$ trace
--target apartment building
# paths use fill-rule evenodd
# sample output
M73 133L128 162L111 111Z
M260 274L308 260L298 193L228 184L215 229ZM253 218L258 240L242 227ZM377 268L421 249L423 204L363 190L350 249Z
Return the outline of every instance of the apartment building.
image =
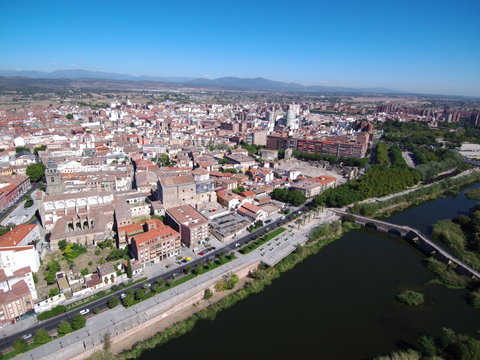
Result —
M196 248L198 245L206 242L209 235L209 220L196 210L191 205L185 205L172 208L166 210L166 221L171 227L180 233L182 243L189 247Z

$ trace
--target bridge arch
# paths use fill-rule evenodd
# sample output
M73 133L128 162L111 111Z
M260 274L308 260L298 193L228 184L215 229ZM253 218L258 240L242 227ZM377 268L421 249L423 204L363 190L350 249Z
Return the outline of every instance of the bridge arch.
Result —
M404 237L408 240L418 240L419 237L417 233L411 230L407 232Z
M402 237L402 235L400 231L398 229L394 228L389 228L388 231L389 234L399 237Z
M373 229L374 230L378 230L378 229L377 225L373 222L367 222L364 224L365 228Z

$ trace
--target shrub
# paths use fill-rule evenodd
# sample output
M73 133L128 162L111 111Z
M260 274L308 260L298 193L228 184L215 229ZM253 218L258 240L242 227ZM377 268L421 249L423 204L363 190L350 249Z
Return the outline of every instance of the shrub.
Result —
M18 354L25 352L28 348L28 344L27 343L24 339L20 338L21 339L16 339L13 344L13 347Z
M57 331L59 335L64 335L69 333L73 331L71 326L69 322L65 321L63 321L59 323L57 327Z
M51 339L51 337L48 332L44 329L40 329L35 333L34 338L34 343L37 344L44 344L50 341Z
M421 293L410 290L406 290L396 296L397 300L406 304L410 306L417 306L423 303L425 299L424 300L424 295Z
M52 308L52 309L41 313L37 315L37 320L45 320L56 316L66 312L67 310L66 306L62 305L59 305Z
M82 328L85 327L86 323L86 321L85 317L80 314L77 314L73 315L71 320L70 323L73 330L77 330Z
M208 300L213 297L213 292L209 289L207 288L204 292L204 297L202 297L206 300Z
M116 297L112 297L108 300L107 304L108 308L112 309L113 308L117 306L118 306L119 302L119 299Z

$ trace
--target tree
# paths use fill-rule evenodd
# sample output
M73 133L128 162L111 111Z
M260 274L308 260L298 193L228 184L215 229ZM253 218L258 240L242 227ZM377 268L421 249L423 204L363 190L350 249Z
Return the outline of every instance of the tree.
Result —
M55 296L59 294L59 290L58 287L54 287L50 289L49 292L49 297L51 297Z
M425 335L421 335L419 339L419 343L421 348L422 353L430 357L432 357L436 356L436 348L434 340L432 336Z
M68 244L66 240L65 239L58 241L58 245L59 249L63 252L66 248Z
M73 119L73 114L69 113L66 115L66 119L71 120Z
M85 268L80 271L83 276L85 276L89 274L89 269L87 268Z
M128 307L134 304L135 298L133 294L127 294L122 300L123 305L126 307Z
M30 149L26 147L20 146L15 148L17 154L23 152L30 152Z
M47 145L40 145L42 146L35 147L34 150L34 154L37 155L38 155L38 152L41 151L45 151L47 147L45 146Z
M145 297L145 290L143 289L138 289L135 294L135 299L139 301L143 300Z
M110 308L111 309L117 307L119 303L119 299L116 297L112 297L108 300L107 304L108 308Z
M126 270L127 278L131 279L133 276L133 271L130 259L128 259L127 267Z
M26 197L26 200L24 204L24 208L29 208L33 205L33 201L31 197L28 194Z
M86 321L85 317L80 314L76 314L74 315L73 315L71 320L70 323L73 330L78 330L86 326Z
M208 287L204 292L204 297L202 297L206 300L208 300L213 297L213 293Z
M37 344L44 344L50 341L51 339L51 337L46 329L40 329L35 333L34 338L34 343Z
M13 344L13 348L14 348L17 354L22 353L28 350L28 345L25 339L19 338L21 339L16 339Z
M37 164L32 164L27 167L26 170L26 174L30 179L30 181L35 182L37 182L43 178L45 174L45 165L42 163L35 163Z

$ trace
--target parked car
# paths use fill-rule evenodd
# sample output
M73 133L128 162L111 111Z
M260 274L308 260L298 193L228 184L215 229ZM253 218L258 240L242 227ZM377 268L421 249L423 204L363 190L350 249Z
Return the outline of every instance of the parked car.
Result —
M150 283L146 283L142 286L145 288L150 288L151 286L151 284Z
M235 247L240 247L241 246L240 243L235 243Z
M213 255L209 255L211 256L207 256L209 257L206 259L211 260L215 259L215 256Z
M211 251L216 250L216 247L211 247L207 250Z
M32 336L32 334L30 333L26 333L28 334L23 335L21 338L25 340L27 340L31 338Z
M200 252L197 254L201 256L205 255L205 252L204 251Z
M123 292L120 296L121 299L124 299L126 296L125 292L124 294Z
M79 312L81 315L85 315L89 313L91 311L88 309L84 309Z
M269 219L268 219L264 222L267 224L271 222L273 220Z

